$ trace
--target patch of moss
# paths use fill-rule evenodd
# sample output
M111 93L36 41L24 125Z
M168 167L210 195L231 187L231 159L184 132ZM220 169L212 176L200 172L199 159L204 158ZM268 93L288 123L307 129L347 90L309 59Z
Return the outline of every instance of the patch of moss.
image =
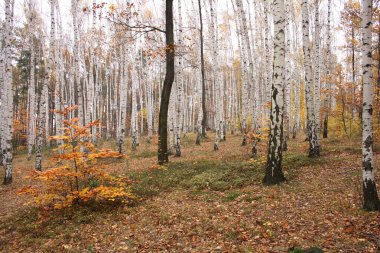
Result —
M179 187L195 191L208 189L218 191L224 191L245 186L255 182L260 182L260 178L262 177L262 171L255 166L235 162L227 163L220 161L199 160L191 163L189 162L179 162L169 163L167 170L160 170L132 172L126 175L135 182L132 186L132 192L138 197L143 198L153 196L160 192Z

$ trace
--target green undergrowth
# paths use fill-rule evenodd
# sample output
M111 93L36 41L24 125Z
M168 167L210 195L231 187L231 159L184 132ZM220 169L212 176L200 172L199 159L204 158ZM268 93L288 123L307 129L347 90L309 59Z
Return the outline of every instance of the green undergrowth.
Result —
M156 195L163 191L167 191L176 188L188 189L193 191L206 190L224 191L245 186L256 182L260 182L263 172L258 165L254 165L240 162L233 162L227 163L216 161L199 160L190 162L178 162L170 163L167 168L143 171L137 172L133 172L127 175L129 178L135 182L132 186L132 192L140 198L144 198Z
M149 158L157 156L157 151L155 150L144 150L140 151L132 152L127 156L132 159L133 158Z
M189 162L173 162L163 169L159 169L129 172L126 176L133 181L131 188L134 195L141 199L151 197L165 191L169 191L180 188L194 192L205 190L219 191L223 192L241 188L249 185L260 184L264 174L265 166L265 162L249 162L234 160L228 161L216 160L212 161L208 160L196 160ZM287 176L290 180L294 178L302 167L313 166L319 166L337 161L341 158L337 157L335 158L327 157L309 158L307 154L285 153L283 160L283 169Z

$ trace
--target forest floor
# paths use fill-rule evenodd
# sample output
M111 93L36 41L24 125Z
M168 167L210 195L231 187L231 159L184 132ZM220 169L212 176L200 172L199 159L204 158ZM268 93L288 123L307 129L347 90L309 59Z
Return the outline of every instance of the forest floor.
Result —
M195 146L195 135L189 133L183 140L182 158L170 157L170 163L166 169L156 168L156 145L142 142L136 152L128 152L129 158L125 161L114 161L110 165L116 173L126 175L132 180L132 191L138 198L136 205L99 209L68 210L54 215L49 219L39 223L36 209L22 205L26 199L17 195L17 190L30 183L24 176L33 169L33 163L26 161L26 154L15 155L14 182L11 186L0 186L0 252L286 252L293 247L320 247L326 252L376 252L376 248L380 243L380 213L366 213L361 208L361 146L359 140L327 139L322 142L323 149L321 157L313 159L307 157L308 143L301 138L289 141L289 150L284 153L284 172L288 181L278 186L266 187L261 184L264 172L266 146L263 141L258 149L262 157L255 160L250 159L250 147L241 147L242 136L227 136L227 142L221 142L219 152L213 152L212 133L201 146ZM380 169L380 155L376 159L376 170Z

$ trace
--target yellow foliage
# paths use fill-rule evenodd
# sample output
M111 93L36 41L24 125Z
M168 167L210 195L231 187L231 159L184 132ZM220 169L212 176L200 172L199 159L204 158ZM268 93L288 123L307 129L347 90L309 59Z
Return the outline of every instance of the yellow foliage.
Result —
M64 143L57 151L53 158L57 166L43 171L35 171L27 177L34 180L39 187L31 186L25 187L18 191L18 194L27 194L33 199L27 203L35 205L43 209L60 209L70 207L76 204L83 204L90 201L118 201L125 202L134 198L128 187L128 179L121 177L117 178L107 173L101 162L103 159L112 158L122 159L127 157L114 151L107 149L97 149L91 141L89 131L92 126L100 124L98 120L83 127L77 125L77 119L65 120L64 136L52 136L51 139L64 141ZM64 110L61 114L65 116L68 113Z

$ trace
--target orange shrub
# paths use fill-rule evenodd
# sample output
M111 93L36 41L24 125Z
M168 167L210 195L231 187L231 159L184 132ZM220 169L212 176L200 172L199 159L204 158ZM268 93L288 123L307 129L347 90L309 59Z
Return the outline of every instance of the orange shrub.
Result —
M34 171L29 177L37 183L19 190L19 194L29 194L33 199L27 204L33 204L44 209L60 209L90 202L125 202L134 198L128 187L128 182L126 178L113 176L105 172L102 160L111 158L116 159L125 159L126 157L108 149L98 149L91 141L91 136L90 131L93 126L99 125L99 121L92 122L82 127L78 126L78 120L75 118L68 120L64 120L64 135L60 136L52 136L51 139L56 140L59 144L57 150L58 152L53 157L56 166L43 171ZM60 112L66 118L69 111L77 108L72 107Z

